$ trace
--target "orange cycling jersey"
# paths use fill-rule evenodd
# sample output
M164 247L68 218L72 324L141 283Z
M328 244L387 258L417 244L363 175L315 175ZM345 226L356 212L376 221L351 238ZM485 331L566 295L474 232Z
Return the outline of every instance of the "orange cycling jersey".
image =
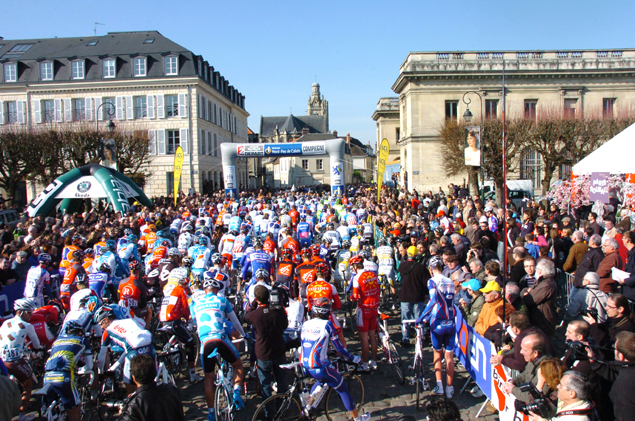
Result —
M94 260L94 259L89 258L85 258L82 267L87 271L92 267Z
M157 267L160 261L166 257L168 249L164 246L159 246L153 250L151 259L150 260L150 267L153 269Z
M300 246L299 248L299 243L295 240L291 238L287 238L287 239L282 246L283 249L288 249L292 250L295 255L299 252Z
M308 309L310 310L315 301L321 298L328 298L332 304L332 308L338 310L341 306L341 302L336 290L334 286L327 282L323 280L316 280L310 284L307 288L307 295Z
M73 245L69 245L69 246L64 247L60 264L59 266L62 268L67 268L72 265L71 264L74 252L80 250L79 247Z
M164 296L160 310L159 319L162 322L178 320L182 318L188 319L190 318L190 314L187 295L183 287L179 285L169 284L165 286L163 292Z
M149 232L141 239L144 243L146 250L148 253L152 252L154 245L154 244L157 239L157 234L154 232Z
M70 311L70 296L77 291L76 280L77 274L81 273L85 274L86 273L82 265L78 263L74 263L65 271L64 277L60 286L60 296L63 306L66 311Z
M297 225L299 216L298 210L292 209L288 214L291 218L293 225Z
M276 248L276 244L270 239L266 239L263 245L263 250L268 253L272 253L274 252Z
M119 299L120 297L119 305L128 308L130 312L134 317L134 310L139 306L141 298L141 292L140 288L136 284L137 278L131 275L126 282L122 282L119 286Z
M380 288L378 283L377 276L374 272L368 271L364 271L353 278L353 299L358 301L361 308L366 310L375 309L379 306L380 300Z

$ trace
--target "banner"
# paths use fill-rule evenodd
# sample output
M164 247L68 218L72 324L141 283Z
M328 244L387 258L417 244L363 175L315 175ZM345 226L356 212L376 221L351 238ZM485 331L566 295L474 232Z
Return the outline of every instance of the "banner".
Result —
M175 153L174 168L174 199L175 207L177 206L179 186L180 185L182 169L184 156L181 146L178 146Z
M465 165L470 166L481 166L481 130L480 126L469 126L465 128L465 140L464 149Z
M599 200L603 203L609 203L609 181L610 173L606 172L591 172L589 192L590 196L590 201L593 203Z
M379 150L378 159L378 164L377 169L378 167L377 184L377 200L380 201L380 195L387 161L390 149L389 142L384 138L381 142Z

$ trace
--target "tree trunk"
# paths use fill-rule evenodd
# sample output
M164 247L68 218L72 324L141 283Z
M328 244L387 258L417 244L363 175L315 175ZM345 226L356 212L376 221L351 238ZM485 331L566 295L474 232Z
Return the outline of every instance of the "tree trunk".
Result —
M544 170L545 176L543 180L542 181L542 194L544 197L547 193L550 187L550 185L555 169L553 166L549 166L545 165L545 169Z
M505 192L504 191L504 185L502 181L503 180L495 180L495 182L497 195L496 193L496 202L500 208L504 205L504 200L503 200Z
M468 170L468 182L470 193L473 197L474 195L478 196L480 195L478 183L478 167L470 167Z

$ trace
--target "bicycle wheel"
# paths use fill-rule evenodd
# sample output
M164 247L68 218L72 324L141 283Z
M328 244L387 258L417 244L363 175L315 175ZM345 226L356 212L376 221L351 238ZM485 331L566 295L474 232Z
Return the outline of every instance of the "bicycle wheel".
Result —
M287 393L283 394L277 394L270 397L263 401L257 408L252 419L253 421L262 420L271 420L275 421L292 420L304 419L300 402L296 398ZM267 406L270 410L269 417L265 417L265 409Z
M342 417L348 417L348 410L345 408L339 393L330 387L326 398L325 411L325 415L329 421L333 421ZM361 412L364 400L364 387L361 379L357 374L345 373L342 376L355 405L356 409Z
M392 371L395 378L399 384L403 385L405 381L404 367L404 363L397 350L393 342L389 340L389 362L391 366Z
M414 372L414 376L416 384L416 411L420 411L423 405L423 390L424 392L423 383L424 379L423 378L423 374L422 361L418 359L415 363Z
M215 405L216 419L219 421L233 421L233 402L228 392L223 386L217 385L215 395Z

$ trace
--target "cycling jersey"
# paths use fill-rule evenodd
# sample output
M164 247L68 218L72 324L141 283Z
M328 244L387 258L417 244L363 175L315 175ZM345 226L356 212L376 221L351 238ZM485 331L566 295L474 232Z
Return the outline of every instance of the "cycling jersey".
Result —
M35 299L37 307L40 307L44 305L43 291L45 286L48 288L50 284L50 275L48 271L40 266L36 266L29 269L27 273L25 286L23 295L27 298Z
M227 320L231 321L240 334L244 337L244 332L240 323L237 318L229 301L224 297L219 297L212 293L208 293L196 301L192 309L192 317L196 320L197 330L201 343L216 336L225 335L225 329L224 324ZM231 344L230 340L227 341Z
M51 346L55 339L55 337L49 328L49 324L54 325L58 325L60 309L52 304L47 306L44 306L34 311L29 322L34 328L41 345L47 348Z
M228 226L228 230L234 230L238 231L242 222L242 219L238 216L232 216L229 222Z
M88 275L89 281L89 288L95 292L98 297L104 297L104 290L107 285L112 285L112 281L108 273L102 272L93 272Z
M335 251L339 249L341 242L341 236L339 232L335 230L328 230L330 231L326 231L323 235L323 238L330 238L331 240L329 247L330 252L331 251Z
M74 245L67 245L69 246L65 246L62 252L61 261L59 267L60 269L64 269L64 272L69 266L70 268L73 256L73 252L80 250L80 248ZM63 277L63 272L62 275Z
M363 228L363 235L365 240L368 241L372 240L374 235L374 231L373 226L371 223L366 222L362 224Z
M120 284L119 287L119 305L126 307L130 312L134 316L144 317L147 312L147 289L143 283L132 275L127 281Z
M204 245L196 245L188 248L188 255L194 259L194 262L192 266L192 270L198 270L202 271L206 270L209 266L209 264L211 253L210 249Z
M163 287L168 281L169 275L172 270L179 266L173 263L172 259L166 258L168 259L162 259L157 267L148 273L147 278L147 284L151 287Z
M243 279L246 279L246 274L249 270L254 275L258 269L265 269L268 273L272 273L272 256L264 251L256 251L248 255L241 272Z
M300 222L297 226L297 235L299 243L302 248L305 248L311 245L313 241L312 229L309 223L305 222Z
M273 256L274 253L276 249L276 244L273 240L269 239L266 239L263 244L263 250Z
M378 275L379 267L376 263L371 260L364 260L363 264L364 266L364 270L367 271L373 272Z
M353 294L354 299L358 301L358 306L364 310L375 310L378 308L380 301L380 290L376 274L373 272L364 270L355 275L352 282Z
M159 316L159 321L164 322L178 320L182 318L186 319L186 320L190 318L190 313L187 295L185 290L181 285L167 284L163 290L163 298Z
M350 240L350 231L348 226L341 225L335 230L339 233L342 240Z
M183 232L185 233L181 233L179 237L177 242L177 246L179 250L182 254L185 254L190 246L192 245L194 241L194 235L188 232Z
M301 335L302 344L300 354L300 361L305 369L312 370L321 369L327 367L333 367L328 358L329 343L333 344L337 352L341 354L352 361L353 357L340 342L332 321L315 318L305 322L302 326Z
M235 236L231 234L227 233L221 238L219 245L219 251L220 251L222 255L232 256L232 253L235 240Z
M307 297L308 309L310 311L313 305L318 299L327 298L332 304L332 308L336 310L341 308L341 302L335 286L322 279L318 279L307 286L306 297Z
M45 375L43 381L43 385L49 385L50 389L60 397L63 410L69 410L78 406L81 402L75 379L75 372L79 361L85 353L85 349L84 338L73 335L65 335L60 337L55 341L51 350L51 355L46 362L45 367ZM86 357L86 362L90 361L92 366L92 359Z
M80 290L79 290L73 294L70 298L70 311L74 310L79 309L81 300L82 300L90 296L98 297L94 291L89 288L85 288Z
M349 261L352 255L352 254L349 250L345 250L341 249L343 250L339 250L336 256L336 267L337 269L334 274L334 278L338 281L347 281L350 277Z
M68 267L66 271L61 285L60 286L60 297L65 309L65 310L69 311L70 301L70 296L77 291L76 282L76 278L77 274L82 274L86 275L85 269L83 267L80 263L73 263L72 266Z
M298 211L294 209L292 209L288 214L291 219L291 221L294 226L298 224L298 220L299 216L300 215Z
M35 348L41 348L40 342L33 325L23 320L17 315L12 318L5 321L0 328L0 357L5 363L10 362L17 361L23 358L27 339L30 340Z
M241 234L236 237L233 246L232 250L232 254L234 258L238 261L240 261L244 255L247 248L251 246L251 239L245 234Z
M122 245L122 246L118 251L118 255L122 260L125 266L132 260L142 261L138 253L138 248L136 244L132 243L127 243Z
M278 263L277 268L275 279L276 282L286 287L291 291L293 291L293 281L295 273L296 265L292 261L284 260Z
M376 249L376 255L378 259L378 263L379 269L381 274L386 274L385 271L389 270L391 273L394 267L393 251L392 247L385 245L387 246L381 246Z
M280 223L276 221L272 221L267 224L267 228L266 232L272 234L272 237L277 239L280 231Z
M309 284L315 280L317 275L315 265L311 262L305 262L297 266L295 274L299 287L299 296L304 299L306 299L306 290Z
M226 273L222 272L220 268L213 268L208 271L211 273L211 277L222 283L222 288L218 291L216 295L223 297L227 296L231 285L231 281L229 277Z
M417 319L416 324L425 321L430 323L431 341L434 350L439 351L445 348L446 353L454 350L455 346L455 318L457 310L454 304L455 290L454 284L452 280L439 274L435 274L431 280L434 288L430 289L430 300L421 316Z
M107 350L109 346L116 345L124 349L125 355L125 361L123 371L124 383L131 384L130 367L130 360L135 356L139 354L150 354L154 356L154 347L152 343L152 334L148 331L144 329L132 319L114 320L106 329L102 337L102 343L98 359L100 372L103 372Z

